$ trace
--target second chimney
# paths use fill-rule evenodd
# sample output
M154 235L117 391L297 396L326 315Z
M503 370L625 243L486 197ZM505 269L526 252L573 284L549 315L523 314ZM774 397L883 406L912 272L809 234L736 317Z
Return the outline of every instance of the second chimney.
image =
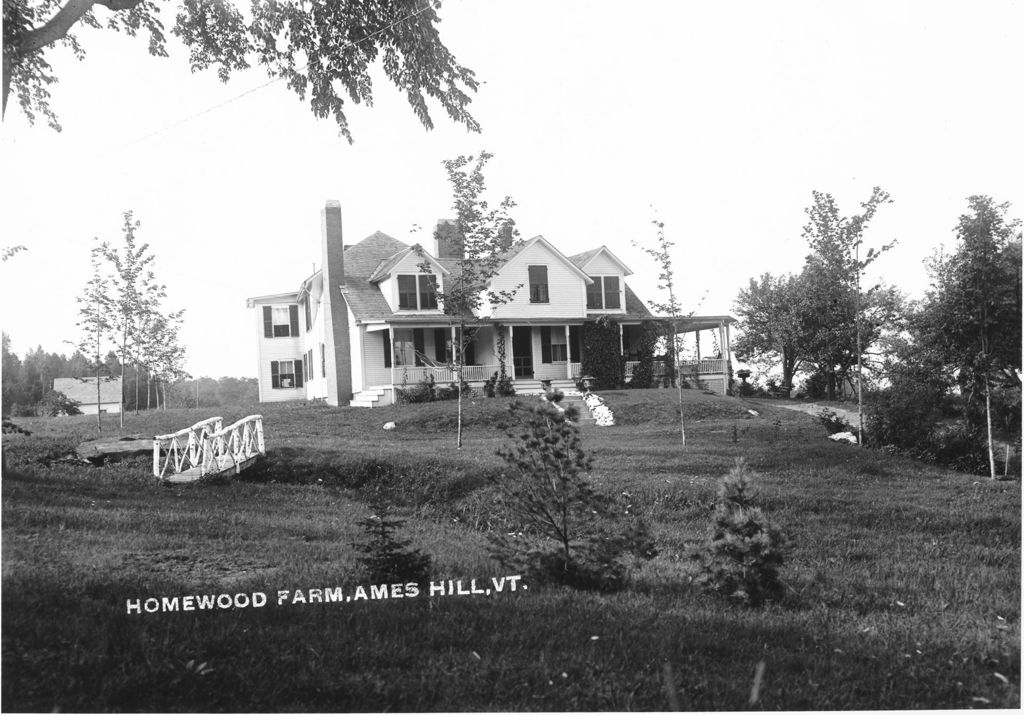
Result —
M439 219L435 231L435 254L437 258L446 258L459 259L463 258L463 238L458 229L457 221L453 219Z

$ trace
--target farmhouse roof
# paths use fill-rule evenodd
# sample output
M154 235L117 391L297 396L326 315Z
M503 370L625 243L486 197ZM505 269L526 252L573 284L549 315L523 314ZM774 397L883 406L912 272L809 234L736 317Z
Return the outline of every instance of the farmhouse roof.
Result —
M588 264L598 255L602 253L606 254L611 260L619 266L625 276L632 275L632 271L616 256L605 245L577 254L568 257L576 266L585 271Z
M53 390L60 392L70 399L83 404L97 404L96 377L82 377L80 378L54 378ZM100 404L116 403L120 405L122 394L121 378L114 378L110 379L100 378Z

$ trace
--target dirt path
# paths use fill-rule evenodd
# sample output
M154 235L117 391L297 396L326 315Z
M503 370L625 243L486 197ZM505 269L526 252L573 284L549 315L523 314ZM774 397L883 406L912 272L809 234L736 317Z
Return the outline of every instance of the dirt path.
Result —
M857 411L833 406L821 405L814 403L784 403L780 401L772 405L802 412L816 416L824 409L830 409L852 425L857 425Z

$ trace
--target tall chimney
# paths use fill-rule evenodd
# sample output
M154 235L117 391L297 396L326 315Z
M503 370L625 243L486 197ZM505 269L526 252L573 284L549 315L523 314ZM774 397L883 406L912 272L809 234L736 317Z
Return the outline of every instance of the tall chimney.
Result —
M459 259L463 258L463 238L458 229L458 225L456 219L439 219L435 231L435 254L437 258L450 258Z
M340 291L345 283L344 250L340 202L328 199L322 212L322 262L323 294L324 338L327 387L326 401L333 406L346 404L352 398L352 386L350 340L348 332L348 307Z

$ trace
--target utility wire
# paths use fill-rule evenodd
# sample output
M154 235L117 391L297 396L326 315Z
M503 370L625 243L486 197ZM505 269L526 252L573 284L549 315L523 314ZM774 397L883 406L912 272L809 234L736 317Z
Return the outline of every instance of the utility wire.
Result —
M173 129L205 115L213 112L258 91L283 80L285 76L281 75L249 89L220 103L188 116L122 145L122 149L139 143ZM351 41L343 44L339 50L348 48L370 39L432 8L429 2L419 9L372 33L356 41ZM295 71L300 72L308 68L308 63L298 67Z

